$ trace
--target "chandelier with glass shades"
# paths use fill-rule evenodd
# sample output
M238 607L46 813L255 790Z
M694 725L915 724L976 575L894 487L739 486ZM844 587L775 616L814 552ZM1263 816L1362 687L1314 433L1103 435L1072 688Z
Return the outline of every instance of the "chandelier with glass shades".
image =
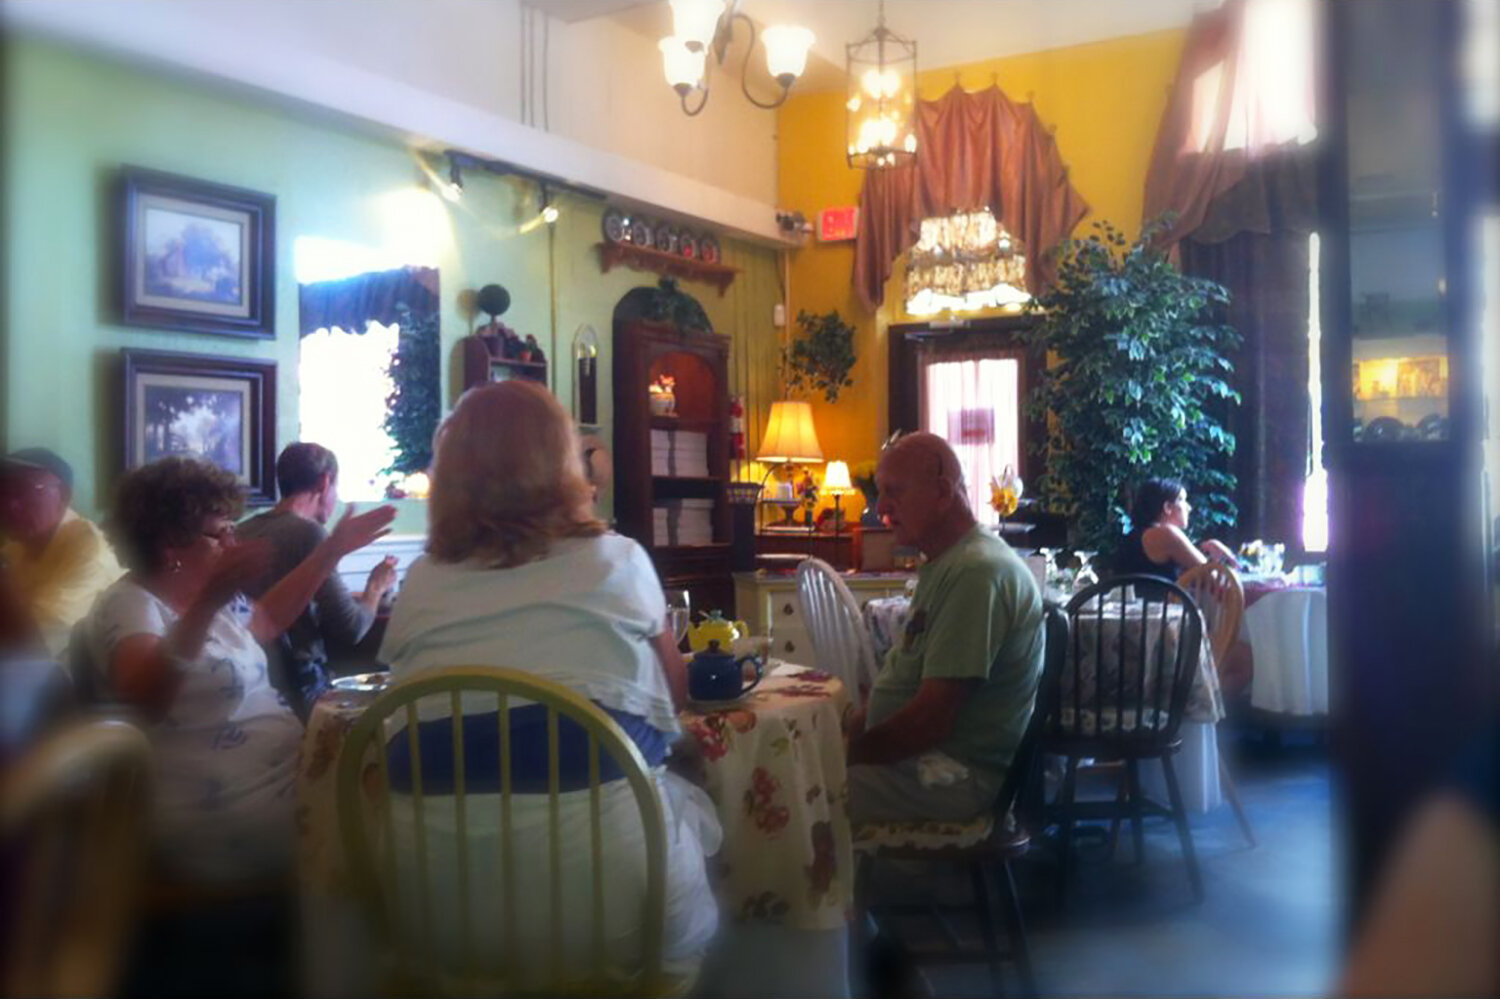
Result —
M660 40L658 47L663 56L666 79L679 96L683 110L689 117L701 113L709 98L708 56L711 50L722 67L732 38L735 21L742 21L749 27L750 39L740 73L741 89L747 99L758 107L771 110L785 102L792 86L805 69L808 52L814 40L814 34L807 28L791 25L771 25L759 33L766 52L767 70L780 87L780 94L772 101L762 101L750 92L746 78L757 35L755 23L738 10L739 0L670 0L674 35ZM695 103L689 101L694 93L698 95Z
M909 162L915 157L917 145L913 117L916 88L916 42L898 35L885 26L884 0L880 0L877 27L862 40L847 45L847 159L851 167L866 169L885 169Z

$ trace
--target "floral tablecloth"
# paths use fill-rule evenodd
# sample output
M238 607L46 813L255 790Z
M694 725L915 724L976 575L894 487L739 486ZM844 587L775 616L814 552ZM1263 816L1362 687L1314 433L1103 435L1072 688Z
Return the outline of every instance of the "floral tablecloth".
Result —
M348 733L364 709L375 700L377 693L333 690L320 697L312 710L300 751L297 784L298 865L301 888L305 990L311 997L369 994L373 988L368 938L357 910L344 858L338 823L336 786L338 758Z
M910 604L910 596L895 596L872 599L865 604L862 612L865 625L870 634L877 663L883 664L887 654L894 645L902 630Z
M717 807L725 838L716 862L720 897L728 915L736 919L771 922L797 929L831 929L844 927L851 906L854 870L847 807L847 783L841 721L851 704L842 682L827 673L782 665L741 700L710 708L700 706L681 712L680 720L700 755L704 785Z

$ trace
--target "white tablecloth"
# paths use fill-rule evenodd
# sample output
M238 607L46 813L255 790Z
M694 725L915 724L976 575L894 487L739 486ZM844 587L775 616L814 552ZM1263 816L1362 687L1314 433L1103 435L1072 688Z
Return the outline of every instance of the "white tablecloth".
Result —
M1306 588L1273 591L1259 598L1245 611L1241 636L1251 644L1254 657L1254 671L1251 687L1251 702L1253 707L1271 712L1303 716L1328 713L1327 599L1325 590Z

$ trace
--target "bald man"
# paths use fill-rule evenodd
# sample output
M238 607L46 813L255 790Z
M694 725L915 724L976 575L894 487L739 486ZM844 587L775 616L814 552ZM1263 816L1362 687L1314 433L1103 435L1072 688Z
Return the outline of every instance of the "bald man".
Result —
M892 526L897 544L917 547L928 559L920 571L905 631L887 656L864 709L853 716L849 741L850 812L853 822L917 820L963 821L990 809L1029 720L1043 666L1043 603L1035 579L1011 547L978 524L967 502L960 463L949 445L936 435L921 433L902 437L883 454L877 469L878 513ZM918 759L936 750L963 765L945 768L951 781L923 780Z

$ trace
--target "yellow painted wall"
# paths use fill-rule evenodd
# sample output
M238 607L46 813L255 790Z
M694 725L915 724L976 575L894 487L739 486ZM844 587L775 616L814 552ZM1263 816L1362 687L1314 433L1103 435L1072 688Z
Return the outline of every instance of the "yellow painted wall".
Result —
M919 75L920 97L935 100L957 82L967 89L983 89L995 81L1012 100L1032 100L1043 122L1054 128L1059 151L1074 184L1092 209L1079 227L1081 231L1095 218L1109 219L1131 235L1138 229L1147 167L1157 128L1178 63L1184 32L1174 30L997 59L956 68L935 69ZM855 383L834 406L814 401L815 423L826 457L857 461L874 457L887 430L888 410L886 329L890 323L908 321L898 304L902 298L900 261L887 289L886 304L877 316L868 316L851 287L853 242L821 245L814 242L790 254L791 313L836 309L857 327ZM824 207L857 204L863 174L846 166L844 93L836 92L795 96L779 111L779 203L812 219Z

